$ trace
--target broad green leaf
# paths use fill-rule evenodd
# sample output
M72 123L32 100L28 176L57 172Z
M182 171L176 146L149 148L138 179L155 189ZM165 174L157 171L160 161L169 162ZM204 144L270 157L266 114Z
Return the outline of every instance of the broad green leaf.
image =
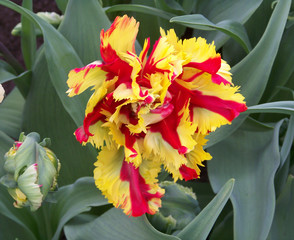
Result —
M274 102L266 103L248 107L248 110L242 114L262 113L273 113L290 114L294 114L294 101L277 101L279 102Z
M293 182L294 177L291 175L289 175L287 182L282 192L277 200L275 214L270 233L268 237L268 240L284 239L292 239L294 234L294 227L293 229L294 221L294 180Z
M199 215L197 215L193 221L189 224L179 233L177 235L180 239L185 240L193 240L191 239L200 240L205 240L209 234L218 216L222 210L229 198L233 190L235 179L230 179L219 191L212 201L201 211Z
M34 66L30 92L26 100L23 118L23 130L25 133L32 132L38 132L41 136L41 138L50 138L52 143L50 148L58 157L61 163L61 169L58 183L59 181L60 186L72 183L79 177L92 175L94 161L96 161L97 152L90 146L83 147L75 138L73 134L76 128L76 125L71 117L65 110L50 80L44 52L42 50Z
M170 22L174 22L188 27L203 30L207 30L209 31L214 30L218 30L228 35L236 40L244 49L247 53L251 50L251 45L245 29L242 24L238 22L230 20L226 20L219 22L215 24L211 22L201 14L191 14L193 15L188 15L173 17L170 21Z
M27 230L14 222L8 218L2 215L0 215L0 224L1 228L0 235L0 239L10 240L11 239L17 239L28 240L32 240L32 236L31 234L27 232ZM12 227L13 225L13 229Z
M169 20L173 17L175 16L175 14L167 12L164 11L156 8L144 5L134 4L119 4L117 5L112 5L114 6L104 8L106 13L109 13L119 11L130 11L143 13L155 16L157 16L164 19Z
M67 224L64 229L65 234L67 239L70 240L86 239L107 240L119 239L122 240L151 240L179 240L179 238L174 236L164 234L154 229L148 221L146 216L138 217L135 218L126 216L120 209L112 208L101 216L95 219L94 221L80 225L75 225L74 222Z
M292 44L294 41L294 27L293 25L290 29L286 29L281 42L280 48L274 63L268 84L267 84L262 100L264 102L268 101L274 98L277 93L278 93L280 89L276 87L278 87L285 86L294 71L294 67L292 63L294 62L294 53L292 50Z
M94 183L94 179L89 177L85 177L79 179L73 184L65 186L61 188L53 195L56 200L56 204L51 202L46 210L51 223L54 235L52 240L59 239L59 236L64 225L72 218L81 213L89 211L93 207L101 206L109 204L107 200L96 187Z
M267 28L258 44L256 46L242 61L232 68L233 78L233 82L237 85L241 86L241 92L245 97L246 102L248 106L254 105L258 103L267 84L273 63L276 56L287 18L290 6L291 0L286 0L284 1L279 1L274 11L268 24ZM215 132L211 133L209 137L209 141L206 147L212 146L216 143L224 139L234 132L242 123L247 116L243 115L234 120L230 126L224 126Z
M22 27L21 38L21 48L23 56L24 61L27 69L31 69L34 61L35 60L36 50L36 40L34 24L25 17L22 17L21 20ZM32 0L23 0L22 5L25 9L26 8L31 11L33 10L33 4Z
M110 26L110 22L97 0L79 1L81 0L70 0L68 3L64 17L64 18L59 28L59 30L64 36L72 45L85 65L98 59L101 59L100 54L100 33L102 29L108 29ZM72 17L74 16L80 16L78 17Z
M17 5L7 0L0 0L0 4L8 7L20 13L38 25L42 31L44 39L44 48L50 76L52 82L55 88L58 95L61 100L64 107L78 126L82 123L84 115L84 110L87 98L85 95L77 96L74 98L69 98L65 93L67 89L66 81L68 73L72 68L82 66L81 60L80 60L75 51L69 42L52 26L32 12Z
M231 198L234 210L234 239L239 240L246 239L257 239L261 240L266 239L273 219L275 204L275 198L274 177L280 163L279 140L279 130L282 122L277 123L275 128L267 127L253 120L247 119L240 128L222 142L215 145L208 150L214 158L208 162L208 174L213 190L217 192L220 188L228 179L233 178L236 180L234 189L232 193Z
M2 131L12 138L17 139L18 139L19 135L21 131L22 118L22 114L25 101L18 90L19 89L14 89L4 100L0 105L0 131Z

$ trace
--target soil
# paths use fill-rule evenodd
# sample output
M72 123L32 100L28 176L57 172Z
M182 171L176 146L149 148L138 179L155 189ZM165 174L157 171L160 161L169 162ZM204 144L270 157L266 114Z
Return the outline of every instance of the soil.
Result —
M4 6L0 6L0 42L7 48L24 68L24 64L22 56L21 48L20 37L14 36L10 34L15 25L20 22L20 14ZM33 12L47 11L50 12L56 12L60 14L60 12L54 0L33 0ZM11 91L14 86L12 82L7 83L3 84L7 95ZM15 4L21 5L23 0L12 0ZM42 39L38 37L38 45L42 44ZM3 58L0 52L0 58L3 59Z

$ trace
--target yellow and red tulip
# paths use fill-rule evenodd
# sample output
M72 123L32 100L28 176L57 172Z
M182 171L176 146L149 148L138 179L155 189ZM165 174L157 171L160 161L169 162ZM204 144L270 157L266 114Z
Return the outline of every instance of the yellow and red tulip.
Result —
M247 109L243 96L238 92L239 88L233 86L229 66L216 51L213 44L207 44L204 38L179 40L173 29L166 32L161 29L161 36L154 45L149 55L150 43L149 39L145 40L143 49L138 56L135 51L135 42L139 27L139 22L126 16L116 18L109 30L101 32L101 43L100 47L102 62L96 61L84 67L71 70L67 81L69 88L67 93L71 97L81 93L91 86L93 93L88 102L85 112L85 118L82 126L75 131L75 135L78 141L83 144L90 143L98 148L102 148L95 166L94 175L96 185L114 206L122 208L127 215L139 216L145 213L154 214L161 205L161 198L165 191L159 187L157 177L162 165L175 179L188 180L198 178L203 161L211 159L211 155L202 149L206 142L205 136L222 125L228 124L242 112Z

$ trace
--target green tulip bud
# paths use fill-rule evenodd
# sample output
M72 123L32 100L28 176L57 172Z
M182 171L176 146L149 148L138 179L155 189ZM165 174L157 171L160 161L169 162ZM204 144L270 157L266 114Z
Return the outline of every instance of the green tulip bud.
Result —
M40 138L38 134L33 132L27 135L21 134L20 138L4 156L4 169L7 173L0 180L0 182L6 186L10 195L15 199L14 206L20 208L26 206L30 206L31 210L34 211L38 209L49 192L55 189L57 185L57 179L60 168L60 163L56 156L47 146L50 141L46 139L39 143Z
M44 20L55 27L56 28L58 27L63 19L63 15L60 15L54 12L39 12L35 14L37 15ZM23 24L19 23L12 29L11 34L14 36L20 36L21 34L22 29L22 25ZM39 36L42 34L40 30L37 27L36 30L36 35Z

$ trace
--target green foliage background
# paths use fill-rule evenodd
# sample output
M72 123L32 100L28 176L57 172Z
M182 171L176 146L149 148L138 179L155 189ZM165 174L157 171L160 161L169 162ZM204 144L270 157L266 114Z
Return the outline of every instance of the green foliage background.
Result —
M33 13L31 0L23 0L23 7L19 6L8 0L0 0L1 5L13 9L22 15L22 47L26 70L22 71L6 58L0 61L0 83L13 80L17 86L0 105L0 178L4 173L2 168L4 155L21 132L39 132L42 138L49 137L52 141L51 149L56 153L62 164L59 180L59 191L53 193L51 201L46 203L34 214L27 209L14 209L11 198L4 187L0 185L0 239L60 239L64 234L67 239L179 239L186 240L212 239L261 240L292 239L294 228L293 140L294 132L294 23L293 19L294 3L290 0L273 1L269 0L195 0L113 0L109 1L87 0L56 0L57 5L64 14L64 18L57 30ZM112 208L94 185L92 177L93 166L97 152L90 146L82 147L73 136L74 130L82 124L85 106L90 92L74 98L68 98L66 81L69 70L80 67L100 58L99 47L99 36L101 29L108 29L114 17L125 13L141 22L136 49L140 49L145 38L150 36L152 44L159 36L159 28L174 28L179 36L185 38L201 36L207 38L208 42L214 41L217 49L232 67L233 83L239 85L249 107L248 111L242 114L229 126L225 126L210 135L207 149L214 158L206 164L209 180L179 183L191 187L196 194L197 202L179 196L175 200L168 196L162 200L171 203L170 208L182 211L175 220L179 223L188 216L192 220L174 232L170 230L168 217L163 215L157 219L150 217L129 218L118 209ZM40 48L36 49L36 29L40 29L45 43ZM202 208L201 212L189 209L188 202L196 209Z

